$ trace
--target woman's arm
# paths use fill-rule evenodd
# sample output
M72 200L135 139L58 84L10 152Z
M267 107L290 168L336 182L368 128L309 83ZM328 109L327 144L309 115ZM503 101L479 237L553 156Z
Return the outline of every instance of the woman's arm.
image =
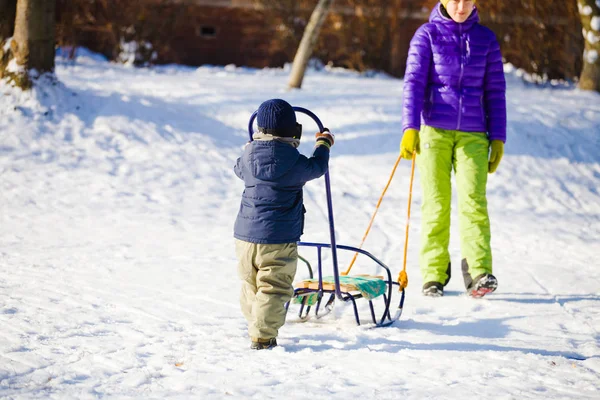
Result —
M423 24L416 32L411 41L408 56L404 81L403 120L403 131L410 128L420 130L421 116L428 80L429 71L432 57L430 37Z
M506 141L506 126L507 122L506 109L506 85L500 47L494 35L487 55L487 59L484 86L484 94L485 108L487 119L487 129L490 140L497 140Z

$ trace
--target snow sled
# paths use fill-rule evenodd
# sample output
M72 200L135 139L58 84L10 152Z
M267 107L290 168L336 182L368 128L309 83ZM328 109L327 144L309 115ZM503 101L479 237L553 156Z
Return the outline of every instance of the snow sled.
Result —
M374 256L361 248L337 244L335 234L333 209L329 171L324 176L326 191L330 237L330 243L297 242L298 246L316 249L317 256L317 265L316 278L311 264L303 256L298 258L307 266L310 278L296 283L292 300L285 306L288 311L291 303L299 304L300 308L298 315L301 320L308 320L311 310L314 310L314 315L318 318L325 316L332 310L336 299L344 303L352 303L356 324L361 325L357 303L360 298L368 301L371 320L376 327L389 326L400 318L405 300L405 286L394 280L390 268ZM380 267L385 273L381 276L340 274L338 262L338 250L355 252L355 259L357 254L361 254L367 257ZM332 274L324 275L323 260L323 249L331 250ZM292 107L297 112L305 114L312 118L317 125L320 133L324 131L324 127L319 118L309 110L301 107ZM400 289L400 300L392 316L392 299L395 285ZM256 110L250 118L248 129L251 142L253 139L253 124L257 114ZM378 298L382 298L383 311L376 312L374 302Z

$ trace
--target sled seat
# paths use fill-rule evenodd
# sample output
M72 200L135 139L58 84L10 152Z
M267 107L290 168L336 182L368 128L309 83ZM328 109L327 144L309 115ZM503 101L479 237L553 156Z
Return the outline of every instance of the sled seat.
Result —
M381 276L357 275L355 276L340 276L340 291L346 293L355 292L359 292L364 299L371 300L385 293L387 286L387 281ZM297 289L307 289L319 291L319 279L307 279L299 282L295 285ZM323 291L335 292L335 280L333 276L323 277ZM306 300L309 305L316 302L316 292L307 292L306 294L298 296L295 300L296 303L300 303L303 301L302 297L309 296Z

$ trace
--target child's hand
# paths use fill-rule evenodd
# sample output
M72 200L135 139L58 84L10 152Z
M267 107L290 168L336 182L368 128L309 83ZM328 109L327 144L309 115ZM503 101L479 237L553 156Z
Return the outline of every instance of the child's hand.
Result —
M330 132L328 128L324 128L322 132L318 132L315 134L316 140L316 145L324 145L330 148L333 146L335 139L334 135Z

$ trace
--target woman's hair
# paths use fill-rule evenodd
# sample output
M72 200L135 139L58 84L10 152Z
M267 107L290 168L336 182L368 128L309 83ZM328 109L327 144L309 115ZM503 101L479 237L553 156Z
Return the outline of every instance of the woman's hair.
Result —
M452 19L444 5L440 2L440 10L442 15L447 18Z
M440 3L440 10L442 15L447 18L451 19L451 17L443 4Z

